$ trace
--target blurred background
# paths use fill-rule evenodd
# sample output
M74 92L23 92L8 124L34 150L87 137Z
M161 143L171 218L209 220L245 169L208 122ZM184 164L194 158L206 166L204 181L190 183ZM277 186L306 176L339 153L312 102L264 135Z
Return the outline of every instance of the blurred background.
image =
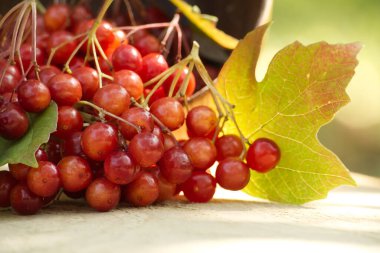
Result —
M364 46L359 56L360 63L356 70L356 74L349 85L348 92L352 100L350 104L342 109L332 123L322 128L319 134L320 141L337 154L350 170L380 177L380 28L380 0L326 0L312 1L290 0L274 0L273 5L273 23L266 37L259 65L256 73L260 81L264 76L268 65L274 54L287 45L297 40L305 44L309 44L323 40L332 43L346 43L360 41ZM241 38L256 25L265 4L273 1L254 0L186 0L192 4L197 4L204 13L212 14L219 17L219 27L237 38ZM195 39L201 42L204 56L213 63L220 64L227 57L228 53L195 33ZM168 12L173 12L174 8L169 4L168 0L145 0L144 2L155 5ZM0 10L1 14L19 1L13 0L1 0ZM91 5L95 10L101 1L91 1Z

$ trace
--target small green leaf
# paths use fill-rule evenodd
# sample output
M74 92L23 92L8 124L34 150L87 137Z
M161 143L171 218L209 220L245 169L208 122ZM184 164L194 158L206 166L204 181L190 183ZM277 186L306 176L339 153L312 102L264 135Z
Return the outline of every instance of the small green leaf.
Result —
M319 143L317 136L320 127L331 121L338 110L350 101L345 91L348 84L354 74L354 70L358 63L356 56L362 47L357 43L332 45L322 42L306 46L296 42L279 51L270 64L266 76L262 82L257 82L254 75L263 36L267 28L266 24L248 34L239 44L223 67L217 81L218 89L230 102L236 105L235 112L237 122L245 136L252 142L257 138L264 137L272 139L279 145L282 155L278 166L270 172L263 174L252 171L250 182L244 191L253 196L264 198L274 201L299 204L318 199L325 198L330 190L342 184L356 185L348 171L336 155ZM224 133L238 133L230 121L224 128Z
M238 45L238 40L231 36L216 28L217 18L213 16L202 14L197 6L192 6L188 4L182 0L170 0L170 2L176 6L189 20L210 38L223 47L229 49L233 49Z
M4 165L8 163L22 163L29 166L37 168L38 164L35 158L35 152L42 144L47 142L50 136L50 134L56 130L58 114L58 111L56 103L52 102L46 110L39 114L30 114L30 118L31 122L30 127L26 135L19 140L13 141L6 140L0 137L0 166Z

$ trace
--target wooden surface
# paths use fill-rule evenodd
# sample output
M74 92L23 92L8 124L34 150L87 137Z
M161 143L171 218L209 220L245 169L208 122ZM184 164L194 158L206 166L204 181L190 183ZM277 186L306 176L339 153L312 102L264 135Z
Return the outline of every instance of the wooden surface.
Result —
M253 199L242 193L218 191L216 200L207 204L189 204L184 201L171 202L146 208L121 207L109 213L95 213L80 202L65 202L56 204L33 216L17 216L6 210L0 211L0 253L17 252L37 253L50 252L103 252L142 252L146 253L155 252L175 253L182 252L293 252L345 252L380 252L380 180L360 175L354 175L360 187L356 188L342 187L332 192L326 200L318 201L302 206L281 205Z

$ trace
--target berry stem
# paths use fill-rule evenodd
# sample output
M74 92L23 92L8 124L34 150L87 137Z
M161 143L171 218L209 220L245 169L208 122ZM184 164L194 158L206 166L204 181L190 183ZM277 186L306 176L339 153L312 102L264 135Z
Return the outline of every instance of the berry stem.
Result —
M134 128L139 133L141 132L141 128L138 126L126 120L111 113L96 105L90 102L81 100L83 101L80 101L76 104L89 106L91 107L98 111L100 113L109 116L126 124Z

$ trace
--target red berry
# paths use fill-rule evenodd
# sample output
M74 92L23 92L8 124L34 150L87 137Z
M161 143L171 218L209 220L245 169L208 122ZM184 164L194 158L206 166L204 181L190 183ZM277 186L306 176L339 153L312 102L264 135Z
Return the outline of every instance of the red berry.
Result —
M40 67L39 77L42 83L46 85L51 78L57 75L62 73L57 67L53 66L44 66ZM35 71L31 71L28 76L29 79L37 79L37 77L35 73Z
M142 56L144 56L151 53L159 53L160 51L161 45L159 41L155 36L148 34L144 36L135 40L133 45L135 46L137 50L141 53Z
M269 139L265 138L259 138L249 147L246 158L248 166L252 169L258 172L264 173L269 171L274 168L278 163L280 161L281 155L280 149L277 144L273 141Z
M130 96L137 100L142 96L144 90L143 83L139 75L134 72L130 70L122 70L114 73L114 83L118 84L122 86L126 89Z
M12 188L10 196L10 200L12 209L17 213L21 215L31 215L37 213L42 207L43 203L42 198L36 195L28 189L28 187L24 184L20 183L18 184Z
M0 109L0 134L3 138L12 140L21 138L25 135L28 130L29 126L29 120L27 115L20 105L15 103L9 103L4 105Z
M64 31L57 31L50 35L47 46L48 50L47 51L51 54L53 49L57 49L54 54L52 61L56 64L65 64L66 62L77 47L77 42L74 38L74 37L70 32Z
M80 83L82 87L82 90L83 94L82 98L86 100L91 100L96 92L99 88L99 77L97 72L95 69L88 67L79 67L75 69L74 70L72 74Z
M65 29L68 25L68 24L70 13L69 7L65 4L53 4L48 8L44 14L44 20L46 29L51 32Z
M147 132L153 132L152 131L154 127L154 122L152 118L150 113L141 108L135 107L133 107L126 111L121 115L121 118L134 125L140 127L142 131ZM133 127L132 126L127 124L120 121L120 130L123 135L127 140L131 140L137 133L137 130Z
M160 170L164 178L169 182L175 184L179 184L184 182L191 176L193 169L190 159L182 148L177 146L165 151L165 152L159 163Z
M156 101L152 104L150 109L151 113L155 116L167 127L171 130L175 130L179 128L183 125L185 119L185 115L183 107L176 99L170 97L166 97Z
M20 47L21 63L22 65L25 72L31 65L33 60L33 50L31 44L27 43L25 44L24 44ZM38 47L35 48L36 58L36 63L39 65L43 65L45 61L45 53L43 50ZM18 62L19 63L20 65L20 62Z
M111 153L106 159L104 163L104 169L105 177L112 182L116 184L123 185L127 184L133 181L136 177L136 176L140 171L140 167L136 165L132 159L131 159L130 155L123 151L116 151L118 152Z
M220 161L215 174L218 184L222 187L229 190L235 191L243 189L248 183L250 178L250 171L247 165L237 158L230 157Z
M64 141L62 147L62 152L63 156L79 156L83 158L86 158L86 156L83 152L81 146L81 142L82 132L72 132L74 133L70 133L65 136Z
M114 52L112 56L112 62L115 69L117 71L125 69L130 70L136 72L140 70L142 66L142 59L141 55L138 50L134 47L130 45L120 45Z
M189 81L187 85L187 89L186 89L184 94L188 97L192 96L195 90L196 86L196 81L193 73L191 71L189 74L189 70L186 66L180 74L178 81L174 84L173 95L178 94L176 93L182 89L183 82L185 81L187 75L190 75ZM175 79L176 75L180 72L177 70L164 81L163 86L167 95L169 95L170 90L172 84Z
M242 154L244 147L241 138L235 135L224 135L216 140L215 145L217 149L217 160L220 161L226 158L231 157L238 157Z
M29 112L40 112L44 110L49 106L51 99L50 92L46 85L41 82L37 80L29 80L22 83L18 88L18 100L23 109Z
M40 161L38 164L38 168L31 168L28 173L27 178L27 184L29 189L35 194L42 197L50 197L55 195L58 191L60 187L60 179L58 173L57 167L53 163L46 161Z
M118 139L117 134L114 128L106 123L96 122L88 127L84 130L82 135L81 144L83 151L87 156L96 161L104 161L109 154L113 151L118 148Z
M2 94L8 92L13 92L17 87L22 78L20 71L16 66L10 65L4 60L0 60L0 94Z
M217 153L216 149L214 145L209 139L202 137L196 137L189 139L185 144L183 149L187 154L189 157L194 168L200 170L205 170L209 168L213 165L216 160Z
M131 141L129 145L129 151L132 157L136 163L143 167L149 167L153 165L158 161L159 161L162 156L164 151L164 147L162 143L158 137L152 133L146 132L142 132L142 133L135 135Z
M50 91L52 99L57 102L58 105L62 106L64 105L68 106L72 106L76 103L79 102L82 96L82 90L81 85L77 79L72 76L68 74L58 74L50 79L47 85Z
M12 175L16 180L21 181L26 181L28 173L31 168L31 167L28 166L20 163L16 164L9 164L9 170ZM47 153L43 150L39 148L35 153L35 158L36 156L37 161L48 161L48 157Z
M216 180L209 174L205 172L201 171L195 171L191 176L185 183L180 186L186 198L191 202L205 203L211 200L215 192L216 186Z
M59 174L62 184L64 190L70 192L78 192L83 190L87 188L87 187L91 182L93 175L90 166L86 160L78 156L67 156L62 159L57 165Z
M86 194L86 200L90 207L94 208L98 211L103 212L109 211L117 206L120 200L120 196L121 192L120 186L117 185L109 181L105 178L98 178L91 183L87 189Z
M163 55L156 53L150 53L142 58L142 63L141 68L137 72L140 76L144 83L147 82L162 73L168 69L168 65Z
M83 127L83 119L79 111L74 108L70 106L62 106L58 108L58 114L57 131L61 134L68 134L66 133L81 131Z
M109 112L117 116L121 114L127 109L129 108L130 104L130 97L127 91L122 86L115 84L109 84L104 86L97 91L93 98L94 105L95 104Z
M186 123L188 130L189 131L190 131L192 136L201 137L205 137L216 129L218 123L218 119L214 111L208 107L206 106L198 106L193 108L189 111L189 112L186 119Z
M141 207L150 205L156 201L159 195L159 187L157 179L152 173L146 172L141 172L134 181L126 186L124 190L124 196L127 201L133 205Z
M12 187L16 185L17 181L14 179L9 171L0 171L0 208L9 207L10 205L10 194Z

